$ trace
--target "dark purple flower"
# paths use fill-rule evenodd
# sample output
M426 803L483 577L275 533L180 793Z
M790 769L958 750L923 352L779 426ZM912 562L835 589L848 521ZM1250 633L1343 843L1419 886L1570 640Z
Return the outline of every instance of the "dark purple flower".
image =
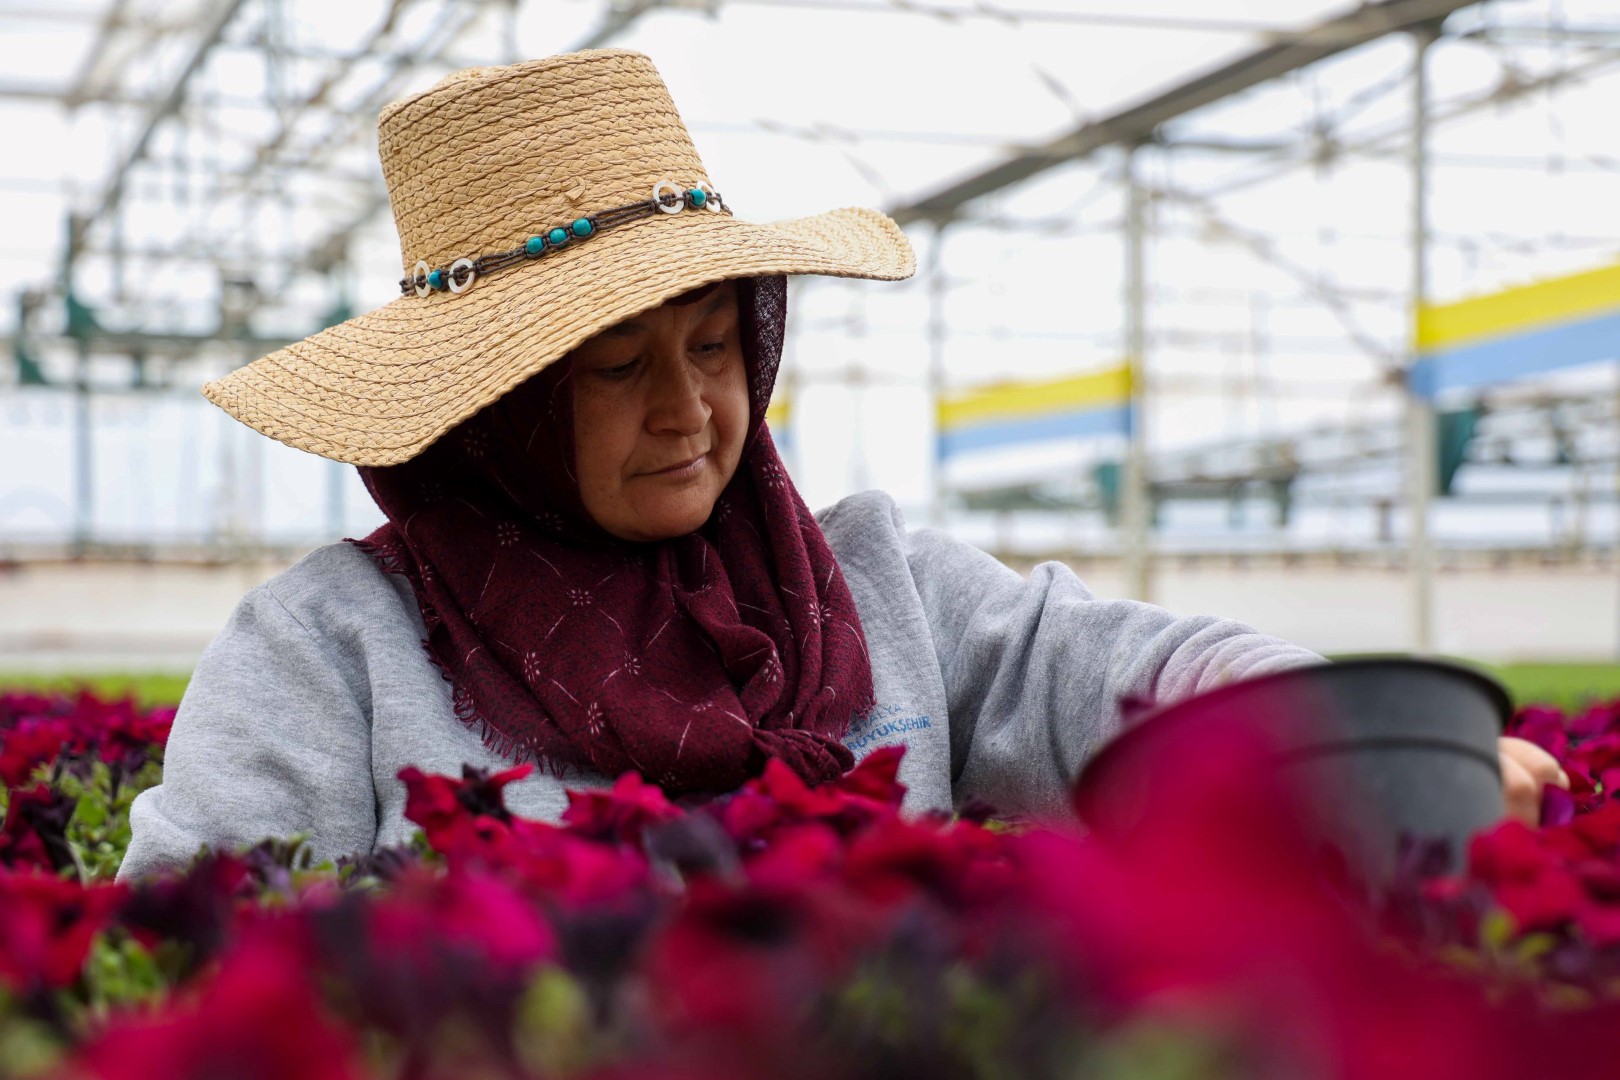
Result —
M32 867L53 873L72 869L77 865L65 832L76 808L76 802L41 782L32 789L12 789L4 821L0 826L0 864L17 868Z
M224 950L238 924L241 909L252 900L255 889L253 874L242 860L230 854L206 853L195 860L184 872L150 876L133 884L118 914L119 921L139 941L150 948L167 939L186 946L185 974L201 969Z

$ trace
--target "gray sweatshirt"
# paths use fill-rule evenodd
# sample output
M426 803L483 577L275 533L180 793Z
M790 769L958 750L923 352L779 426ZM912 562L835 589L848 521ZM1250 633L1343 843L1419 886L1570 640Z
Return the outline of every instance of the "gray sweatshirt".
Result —
M1174 700L1231 680L1322 661L1319 656L1231 621L1205 616L1181 618L1142 602L1098 599L1061 563L1042 564L1026 579L976 548L931 529L908 531L890 497L872 491L847 498L817 515L852 591L869 644L877 703L845 739L857 759L882 746L905 744L906 810L949 809L977 796L1008 813L1040 815L1064 810L1069 784L1087 757L1119 728L1121 699ZM452 711L450 689L423 649L425 630L408 581L382 572L354 545L334 542L247 593L200 659L179 707L166 752L163 783L139 795L130 811L133 836L119 879L186 864L202 845L228 846L307 831L318 859L404 842L415 828L403 815L406 792L396 773L406 765L459 776L463 763L494 769L504 765ZM518 815L555 821L567 805L565 790L611 782L591 773L557 779L541 768L507 790L507 804Z

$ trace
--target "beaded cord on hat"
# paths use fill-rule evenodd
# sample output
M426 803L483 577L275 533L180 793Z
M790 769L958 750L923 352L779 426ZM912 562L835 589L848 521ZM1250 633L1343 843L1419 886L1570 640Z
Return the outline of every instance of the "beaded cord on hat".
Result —
M705 181L685 189L667 179L656 183L649 199L577 218L567 225L531 236L520 247L473 258L460 258L445 267L431 268L425 260L418 260L411 276L399 280L402 295L426 296L435 291L464 292L478 276L536 258L595 235L602 230L660 213L677 214L689 208L730 213L721 196Z

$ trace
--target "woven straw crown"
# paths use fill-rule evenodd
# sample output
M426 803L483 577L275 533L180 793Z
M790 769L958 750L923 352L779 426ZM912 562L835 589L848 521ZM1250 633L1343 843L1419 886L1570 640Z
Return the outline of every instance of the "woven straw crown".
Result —
M379 151L401 241L402 261L406 275L419 258L433 265L513 246L513 242L586 213L648 199L655 183L668 178L683 187L706 178L704 167L661 80L650 63L627 53L613 62L543 62L511 68L473 68L450 76L419 97L386 107L379 123Z
M246 424L288 445L356 465L388 465L410 459L445 432L599 331L709 281L758 275L807 273L894 280L912 275L916 258L893 220L873 210L851 208L765 225L691 208L620 224L532 260L478 277L462 292L408 295L253 362L202 388L206 396ZM379 120L379 151L401 242L402 277L411 277L419 259L434 268L521 246L526 238L594 213L649 200L661 180L683 190L711 181L653 63L639 52L595 50L502 67L473 68L453 74L420 95L387 105ZM710 189L727 192L722 178Z

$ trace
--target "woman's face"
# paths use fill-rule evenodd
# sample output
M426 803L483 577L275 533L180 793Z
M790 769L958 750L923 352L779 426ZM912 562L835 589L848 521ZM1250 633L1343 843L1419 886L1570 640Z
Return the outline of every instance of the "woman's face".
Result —
M739 463L749 418L749 395L741 347L735 282L724 282L693 303L664 305L602 331L572 352L576 465L582 504L598 525L618 538L634 541L656 541L691 533L704 523Z

